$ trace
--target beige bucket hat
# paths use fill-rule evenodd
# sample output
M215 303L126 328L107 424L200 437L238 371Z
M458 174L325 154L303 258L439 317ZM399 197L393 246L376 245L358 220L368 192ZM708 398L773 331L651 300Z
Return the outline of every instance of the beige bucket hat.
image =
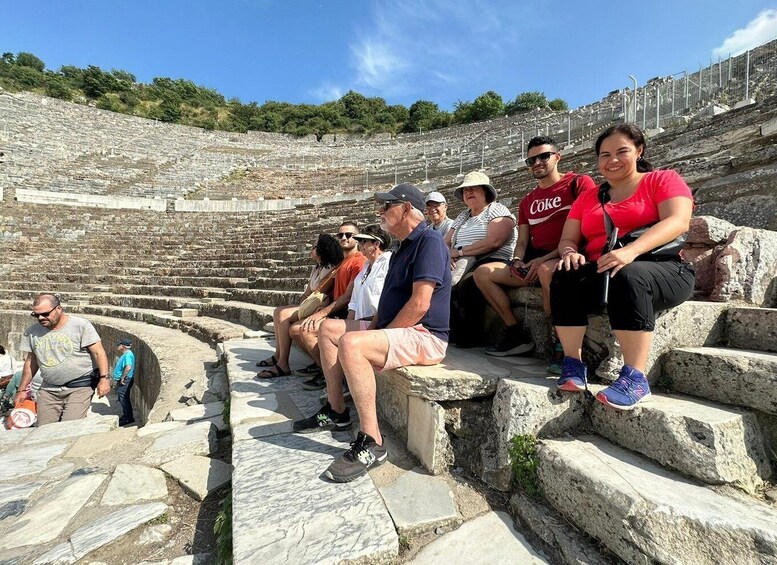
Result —
M486 199L489 203L497 199L497 191L490 183L489 177L484 173L478 171L474 171L467 174L460 185L454 190L454 196L461 201L463 201L463 189L466 187L483 186L486 193Z

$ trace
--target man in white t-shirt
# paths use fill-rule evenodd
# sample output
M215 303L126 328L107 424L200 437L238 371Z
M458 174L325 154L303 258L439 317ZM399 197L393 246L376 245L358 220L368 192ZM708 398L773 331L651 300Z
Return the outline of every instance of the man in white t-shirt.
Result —
M21 402L27 398L27 388L37 370L41 371L42 385L38 395L38 426L56 422L85 418L94 392L92 385L96 379L97 396L105 396L110 390L110 378L108 374L108 360L99 336L89 320L65 314L58 298L52 294L41 294L34 300L31 315L38 323L27 328L21 340L20 351L28 353L25 359L22 376L15 402Z

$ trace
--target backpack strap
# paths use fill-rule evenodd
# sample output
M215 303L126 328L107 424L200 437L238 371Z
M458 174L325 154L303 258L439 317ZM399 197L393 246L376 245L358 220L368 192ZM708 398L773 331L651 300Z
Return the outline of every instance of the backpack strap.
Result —
M572 197L575 199L579 196L578 187L578 180L580 176L581 175L575 175L570 184L570 189Z

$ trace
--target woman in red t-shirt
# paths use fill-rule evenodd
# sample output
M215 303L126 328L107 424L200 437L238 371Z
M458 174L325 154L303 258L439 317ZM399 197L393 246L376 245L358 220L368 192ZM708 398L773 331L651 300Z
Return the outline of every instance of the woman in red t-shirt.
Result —
M631 409L642 399L650 395L650 387L644 374L657 312L679 305L692 296L694 285L694 270L678 255L658 261L644 258L645 254L673 240L688 231L693 205L691 190L677 173L669 170L657 171L645 160L645 137L638 128L627 123L609 128L599 136L595 145L599 170L609 185L609 203L601 204L598 190L585 191L574 203L565 224L559 246L560 261L551 285L551 306L553 322L565 353L559 389L578 392L586 388L587 369L580 356L587 323L587 315L596 312L602 302L605 277L609 277L607 309L612 329L621 347L625 363L616 381L596 397L602 404L624 410ZM640 228L650 226L641 236L625 246L604 253L608 236L605 227L604 208L621 236Z

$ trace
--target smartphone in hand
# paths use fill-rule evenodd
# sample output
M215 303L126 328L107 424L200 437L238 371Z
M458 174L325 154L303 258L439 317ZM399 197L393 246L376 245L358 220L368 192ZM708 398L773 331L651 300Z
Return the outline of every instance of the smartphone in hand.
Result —
M529 271L529 267L516 267L511 265L510 268L511 273L518 278L522 279L526 277Z

